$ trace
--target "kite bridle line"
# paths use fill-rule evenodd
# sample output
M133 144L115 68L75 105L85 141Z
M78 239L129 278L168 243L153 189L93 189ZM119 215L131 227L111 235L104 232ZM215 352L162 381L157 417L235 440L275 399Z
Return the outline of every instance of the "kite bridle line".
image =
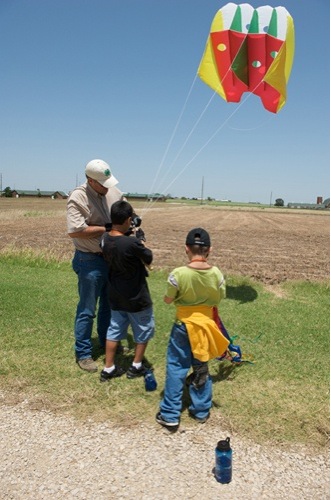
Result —
M207 104L192 128L178 152L174 159L163 176L163 177L160 182L161 185L173 167L178 158L186 145L189 139L193 133L203 116L209 107L216 94L216 92L214 92L214 93ZM168 189L166 187L165 191Z
M231 114L224 121L198 151L188 163L187 163L162 192L159 196L151 201L146 201L142 209L141 216L145 215L160 198L167 193L170 188L174 183L184 172L187 168L205 148L243 105L260 84L260 81L253 90L249 92L247 96ZM160 182L160 186L171 170L187 143L189 139L204 115L218 91L222 86L224 80L232 69L230 65L215 91L196 121L173 161L168 168ZM197 78L196 74L184 103L182 109L168 143L160 164L154 177L151 190L148 195L152 195L152 190L155 184L166 157L182 118L183 114ZM249 33L247 32L240 45L233 59L235 59L240 51Z
M215 137L220 131L228 122L239 110L251 96L253 93L249 93L245 98L239 105L223 122L204 144L196 153L186 164L174 178L165 189L164 192L167 192L174 183L184 172L187 168L205 148ZM163 195L159 195L158 197L151 202L149 202L148 207L142 209L142 216L148 212L152 207ZM257 88L260 83L255 87Z
M253 127L247 128L249 127L243 128L229 126L227 127L231 130L238 131L243 131L247 132L249 131L253 131L265 126L266 124L267 123L273 119L273 116L269 116L266 120L260 123L260 124Z
M176 132L178 128L183 115L186 108L187 103L192 92L195 82L197 78L197 75L195 75L189 91L185 100L184 104L180 113L173 131L167 145L161 161L156 173L151 187L148 193L148 194L152 194L153 192L154 186L161 169L165 160L167 154L174 138Z

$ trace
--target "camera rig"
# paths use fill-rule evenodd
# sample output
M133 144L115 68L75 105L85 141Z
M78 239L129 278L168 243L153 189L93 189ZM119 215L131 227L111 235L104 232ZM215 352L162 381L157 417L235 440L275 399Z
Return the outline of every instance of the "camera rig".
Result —
M132 214L130 229L124 234L128 236L134 234L139 240L146 241L144 232L140 227L142 222L142 218L135 213ZM107 232L111 231L112 227L112 223L106 223L105 226L106 232Z

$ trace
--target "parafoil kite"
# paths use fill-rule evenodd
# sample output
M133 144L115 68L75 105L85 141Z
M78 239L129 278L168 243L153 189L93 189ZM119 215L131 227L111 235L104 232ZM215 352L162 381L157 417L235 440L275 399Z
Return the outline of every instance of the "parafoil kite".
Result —
M244 92L250 92L259 96L265 109L276 114L284 105L286 101L286 87L291 71L294 54L294 25L292 17L284 7L263 6L255 9L250 4L240 4L228 3L216 13L212 23L204 54L201 60L198 72L199 77L228 102L239 102Z

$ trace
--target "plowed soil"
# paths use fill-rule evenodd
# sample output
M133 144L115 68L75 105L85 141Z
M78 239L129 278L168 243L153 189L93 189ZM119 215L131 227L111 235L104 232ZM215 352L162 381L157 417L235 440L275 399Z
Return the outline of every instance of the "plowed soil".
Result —
M169 269L186 263L184 244L187 232L194 227L202 227L210 232L213 248L210 258L210 263L218 265L225 274L246 276L267 284L275 284L290 280L324 281L329 279L330 272L329 257L329 212L319 211L302 211L272 208L266 209L215 207L206 205L190 206L183 204L169 204L159 202L146 208L143 204L132 203L136 211L143 219L142 227L146 235L147 240L146 244L154 251L154 269ZM0 251L29 249L35 252L51 256L61 260L70 260L73 254L73 244L66 232L66 200L22 199L10 199L0 198Z

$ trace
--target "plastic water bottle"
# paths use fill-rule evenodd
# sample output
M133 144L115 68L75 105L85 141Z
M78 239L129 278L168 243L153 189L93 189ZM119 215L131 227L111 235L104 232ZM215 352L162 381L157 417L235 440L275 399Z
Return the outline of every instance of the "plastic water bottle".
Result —
M156 390L157 386L157 382L155 378L154 374L152 370L147 370L144 375L145 389L147 391L152 391Z
M220 440L217 444L215 451L216 458L215 475L217 481L221 483L225 484L230 482L232 478L232 450L230 446L230 439L228 436L225 440Z

